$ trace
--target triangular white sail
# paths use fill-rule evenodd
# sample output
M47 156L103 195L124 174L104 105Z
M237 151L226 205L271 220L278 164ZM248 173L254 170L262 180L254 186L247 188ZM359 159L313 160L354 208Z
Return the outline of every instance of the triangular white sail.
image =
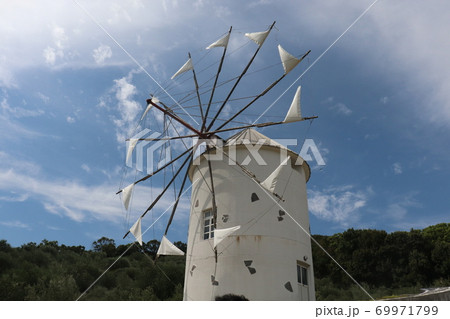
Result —
M184 252L178 248L165 237L167 236L164 235L161 241L159 248L157 252L157 256L162 255L184 255Z
M145 116L146 116L148 112L153 106L153 105L149 103L145 111L141 117L140 121L141 120L142 121Z
M295 57L282 48L281 45L278 45L278 47L279 53L285 73L286 74L288 74L291 70L295 68L295 67L300 61L300 59L295 58Z
M214 248L222 241L227 237L239 229L240 229L241 225L233 227L224 229L215 229L214 232Z
M146 116L148 112L153 106L153 104L149 103L147 107L140 120L142 121L142 119ZM157 98L153 97L152 97L151 101L154 103L158 103L160 101Z
M261 181L261 185L269 191L273 193L275 189L277 182L278 182L278 178L284 166L288 165L288 162L290 165L290 156L288 156L275 170L275 171L270 174L262 183Z
M229 40L230 33L229 33L223 37L210 45L207 47L206 48L206 49L210 49L216 47L227 47Z
M246 36L252 40L260 46L262 46L270 31L271 30L266 30L268 31L249 33L245 33L245 37Z
M142 246L142 242L141 225L141 221L142 217L139 217L139 218L135 223L130 229L130 233L132 233L134 237L135 237L137 242Z
M171 77L172 80L177 76L183 73L193 69L193 66L191 58L189 58L187 62Z
M288 112L283 122L293 122L302 120L301 113L300 104L301 86L299 86L297 90Z
M125 209L128 210L129 205L133 189L133 188L135 184L133 183L122 189L122 198Z
M132 153L138 141L138 139L136 139L130 138L128 147L126 159L126 162L127 164L132 155Z

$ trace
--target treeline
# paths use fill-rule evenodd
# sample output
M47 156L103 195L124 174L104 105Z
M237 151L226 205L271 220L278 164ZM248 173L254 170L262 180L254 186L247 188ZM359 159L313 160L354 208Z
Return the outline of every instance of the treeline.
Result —
M160 242L154 240L144 243L142 248L138 245L122 245L116 246L114 240L103 237L93 243L92 250L87 250L82 246L70 246L60 245L55 241L43 240L40 244L32 243L25 244L18 248L13 248L4 240L0 240L0 300L77 300L112 263L117 260L111 268L79 300L156 300L182 300L183 293L184 271L185 260L183 256L160 256L155 264L154 259ZM186 251L186 244L177 241L175 245L182 250ZM124 256L118 259L124 252Z
M314 237L321 246L370 294L375 298L379 298L406 293L419 293L421 288L450 286L450 223L442 223L421 230L401 231L390 233L378 230L358 230L350 229L344 232L329 236L314 235ZM318 300L365 300L370 299L326 254L322 249L313 243L313 257L316 288L316 295Z
M43 240L40 244L29 243L17 248L12 247L4 240L0 240L0 300L75 300L81 296L80 300L182 300L185 260L183 256L161 256L155 263L154 259L160 243L153 239L142 246L116 245L114 240L103 237L92 244L91 251L82 246L70 246L60 245L55 241ZM439 224L424 229L389 233L377 230L356 230L352 229L330 236L314 235L314 239L375 298L396 294L418 292L421 287L435 287L450 286L450 224ZM326 254L323 250L313 243L313 257L317 300L365 300L370 299ZM186 252L186 244L176 241L175 246ZM89 288L88 292L83 294Z

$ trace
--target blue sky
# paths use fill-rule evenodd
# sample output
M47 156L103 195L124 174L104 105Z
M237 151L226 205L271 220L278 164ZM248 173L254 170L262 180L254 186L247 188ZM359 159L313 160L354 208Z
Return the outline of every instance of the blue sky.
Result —
M373 1L351 0L214 2L205 0L191 1L24 1L2 3L0 13L0 211L0 236L16 246L32 241L39 242L44 238L66 244L91 246L93 241L103 236L113 238L119 243L129 243L131 239L121 240L122 236L163 187L163 175L136 188L130 213L126 213L116 191L141 174L125 168L125 139L132 136L150 93L158 93L161 100L168 99L155 82L164 86L174 83L169 91L172 95L193 84L187 75L172 83L170 77L187 60L187 53L191 52L196 70L201 70L220 58L221 48L206 52L205 48L233 27L229 50L232 54L225 61L223 79L237 75L257 47L243 36L247 32L264 31L273 21L277 22L235 96L255 95L282 74L276 47L279 43L292 54L301 55L311 48L311 54L272 91L247 111L239 120L250 123L273 102L338 38ZM312 162L312 175L308 184L311 230L313 234L332 234L350 228L374 228L388 231L407 230L449 221L450 101L449 23L447 15L450 5L447 1L379 0L259 121L282 120L298 85L302 84L302 110L304 115L319 115L312 124L304 122L260 130L263 134L275 138L313 139L327 164L321 167ZM184 197L169 235L170 240L186 240L189 199ZM170 204L173 198L167 196L143 221L143 227L149 226ZM144 240L160 239L167 220L166 216L144 235ZM151 113L144 124L153 130L161 129L158 114ZM151 75L152 79L106 34L105 30ZM225 116L242 105L237 101L227 105ZM174 143L174 155L181 150L181 145ZM208 76L206 71L198 75L204 82ZM225 94L226 85L217 94ZM251 72L274 66L258 73Z

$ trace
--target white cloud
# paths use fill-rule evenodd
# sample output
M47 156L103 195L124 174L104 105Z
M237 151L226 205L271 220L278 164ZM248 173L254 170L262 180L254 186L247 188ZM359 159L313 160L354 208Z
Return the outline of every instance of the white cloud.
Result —
M59 227L48 225L46 227L51 230L56 231L60 231L65 229Z
M65 32L64 28L63 28L59 26L54 26L52 31L54 43L58 49L64 49L68 40L68 38Z
M44 110L36 109L29 109L20 107L10 106L8 101L6 97L4 97L0 103L0 136L2 136L4 140L13 140L17 141L23 138L33 138L40 137L59 138L57 137L48 135L32 130L15 119L27 117L36 117L45 114ZM6 93L2 92L6 95L7 97Z
M334 110L337 112L347 116L351 114L352 112L353 111L344 104L345 103L339 102L330 106L330 109ZM321 101L322 104L331 104L334 102L334 98L335 97L331 96Z
M11 70L9 63L7 63L8 58L4 55L0 55L0 87L9 88L17 87L17 84L14 78L13 74L14 70Z
M427 114L426 119L446 123L450 118L450 72L450 62L445 54L450 50L450 42L442 40L447 38L450 31L447 13L450 9L450 2L438 1L432 6L420 0L408 1L380 1L339 41L339 47L345 54L349 54L359 61L366 60L365 67L381 76L385 76L392 84L400 86L406 94L411 94L416 102L412 109L422 119ZM332 1L321 0L291 4L292 19L298 11L293 9L302 7L303 18L293 25L301 25L310 32L306 34L313 39L326 39L330 43L354 21L373 1ZM428 114L424 109L429 109Z
M106 45L100 45L98 48L94 49L93 54L92 56L97 64L102 64L106 61L105 60L112 57L112 51L110 47Z
M337 103L330 108L337 111L337 112L347 116L351 114L352 112L353 111L349 108L343 103Z
M98 59L92 59L92 49L109 37L105 33L75 2L67 3L44 0L38 2L32 1L22 1L18 3L4 3L0 12L0 38L4 44L0 49L0 84L7 87L15 85L14 76L18 71L28 68L33 68L45 65L61 67L96 67L101 60L108 58L109 65L134 64L125 54L119 55L113 60L109 54L107 49L98 51ZM198 10L192 10L190 3L183 3L179 6L174 6L164 13L163 2L148 3L131 0L110 0L106 6L104 2L94 2L80 3L93 18L103 25L105 29L123 45L136 55L139 61L146 60L151 53L164 51L175 42L173 38L163 31L176 25L185 26L187 12L196 15ZM141 34L142 39L151 39L151 43L158 43L157 47L153 45L137 52L134 50L136 34ZM152 18L148 19L149 9L152 13Z
M69 181L62 180L58 181L54 180L50 181L29 175L25 175L13 169L6 170L0 169L0 189L5 190L14 190L18 192L27 192L29 196L43 204L45 209L50 212L56 214L66 216L76 221L81 221L93 218L111 221L119 221L122 214L118 200L114 195L114 188L108 185L88 186Z
M0 134L4 139L15 140L19 140L22 138L32 138L43 137L45 136L55 138L54 136L49 136L44 134L37 131L34 131L28 128L21 124L17 123L9 118L0 114Z
M364 137L365 140L374 140L378 138L379 137L379 133L376 133L372 134L366 134Z
M113 90L115 97L118 102L117 107L120 117L114 119L114 123L116 126L116 135L118 143L124 143L126 138L133 136L134 131L136 128L136 123L139 115L142 111L142 107L137 101L133 100L133 96L137 94L136 87L131 82L133 73L131 72L128 76L115 80L114 79L115 84Z
M329 104L333 102L334 101L334 97L332 96L331 96L327 98L322 101L323 104Z
M15 195L17 194L13 193L9 196L0 196L0 201L13 202L22 202L26 201L29 197L29 195L27 194Z
M31 227L30 226L19 221L10 221L4 222L3 220L0 224L1 225L8 227L19 228L27 229L31 229Z
M403 173L403 170L401 164L398 162L397 162L392 165L392 168L395 175L399 175Z
M76 121L74 117L68 116L67 115L66 121L69 123L75 123L75 121Z
M386 210L386 215L390 218L396 221L396 223L403 223L406 218L408 213L408 209L422 207L422 206L414 197L418 194L414 192L406 195L400 196L396 196L388 206Z
M224 118L228 118L232 115L231 111L232 113L232 108L230 104L228 103L226 103L222 111L223 116Z
M33 163L26 161L20 159L10 155L10 154L0 151L0 164L10 169L17 170L22 172L27 175L32 175L39 174L40 172L40 167L37 165ZM10 191L12 190L7 190Z
M215 10L215 14L218 18L223 19L231 15L231 11L228 7L224 6L218 6Z
M97 220L118 223L123 223L124 209L120 199L120 195L116 195L117 185L107 184L87 185L71 180L64 179L46 178L39 173L40 169L32 169L37 166L32 163L19 160L15 163L11 163L12 156L0 151L0 190L22 194L27 194L29 200L33 199L41 203L46 210L53 214L64 216L78 222ZM163 189L156 187L151 188L146 186L139 185L135 187L131 208L140 214L148 207L151 201L148 194L158 195ZM155 207L156 211L161 212L173 204L173 199L169 196L162 198ZM186 219L188 215L189 204L186 196L180 204L179 218Z
M48 47L44 49L42 54L44 58L46 63L50 65L54 65L56 60L56 51L54 48Z
M50 101L50 98L44 94L40 92L37 92L37 96L46 104Z
M40 110L33 110L27 109L20 107L11 107L8 102L6 98L3 98L2 102L0 104L0 108L2 112L5 117L12 116L16 118L29 117L34 117L39 116L44 114L44 111Z
M338 223L343 227L348 227L359 219L359 210L366 205L368 199L371 194L371 190L359 191L352 190L354 187L350 185L333 187L321 191L313 190L308 190L308 201L309 211L317 217L324 220Z
M250 8L254 8L255 7L268 5L272 3L272 1L270 0L256 0L258 1L254 1L248 4L249 9Z
M52 32L52 36L53 44L56 48L48 46L44 49L42 54L46 63L51 66L55 65L57 58L64 58L64 50L68 41L68 37L66 35L64 28L57 26L53 26Z
M86 164L82 164L81 167L83 170L89 173L91 171L90 167Z
M432 6L420 0L406 1L379 1L340 41L327 56L338 50L363 67L407 89L413 100L418 101L413 107L416 112L438 121L447 122L450 117L450 64L445 53L450 51L450 42L441 40L447 38L450 27L446 13L450 10L450 2L440 1ZM153 3L111 0L106 7L102 1L85 2L81 4L99 22L139 61L148 61L150 55L159 60L163 59L169 51L183 47L201 47L209 42L202 39L214 39L232 25L245 31L256 31L253 25L261 24L261 8L253 8L236 1L221 6L209 1L197 1L194 6L191 2L167 1ZM92 49L109 37L74 3L58 2L43 0L38 2L32 1L9 2L3 5L0 14L0 38L5 45L0 48L0 85L11 86L18 71L28 68L35 68L46 64L61 67L98 67L96 60L92 58ZM324 0L295 2L282 0L278 1L255 1L251 3L264 4L265 18L271 19L276 12L281 16L277 25L284 26L278 36L295 42L301 29L303 44L314 43L319 50L324 49L333 41L371 4L373 0L333 1ZM133 64L125 54L116 54L102 61L102 66ZM135 44L137 34L143 41L142 45ZM236 34L229 43L240 37ZM148 12L152 12L152 18L148 20ZM217 16L226 17L224 22Z

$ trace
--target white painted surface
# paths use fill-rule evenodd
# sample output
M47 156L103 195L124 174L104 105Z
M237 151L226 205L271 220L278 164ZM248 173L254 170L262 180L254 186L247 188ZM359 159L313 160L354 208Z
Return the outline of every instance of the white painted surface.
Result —
M241 225L240 229L217 245L218 259L216 264L213 246L213 239L203 240L203 211L212 208L212 197L209 189L210 177L207 162L203 157L199 165L190 167L190 179L201 179L193 187L192 192L186 266L184 300L213 300L216 296L231 293L245 296L250 300L315 300L313 270L310 238L287 214L282 216L283 220L278 220L280 208L259 185L242 172L239 166L229 165L226 157L221 161L211 161L212 166L217 206L217 229L226 228ZM309 220L306 193L306 181L309 177L309 166L300 159L303 164L284 170L274 191L285 199L279 203L305 230L309 231ZM268 165L259 165L253 160L245 167L261 181L267 178L285 158L286 152L277 146L263 145L259 152ZM297 260L308 264L308 287L303 286L297 283ZM243 145L238 145L236 151L238 164L242 162L249 153ZM256 193L260 200L252 202L251 198L252 193ZM298 155L289 151L294 164ZM284 287L289 281L293 291L289 291ZM248 268L243 261L252 261ZM212 284L213 275L217 285ZM228 215L228 220L223 220L224 215ZM226 145L224 152L230 151Z

